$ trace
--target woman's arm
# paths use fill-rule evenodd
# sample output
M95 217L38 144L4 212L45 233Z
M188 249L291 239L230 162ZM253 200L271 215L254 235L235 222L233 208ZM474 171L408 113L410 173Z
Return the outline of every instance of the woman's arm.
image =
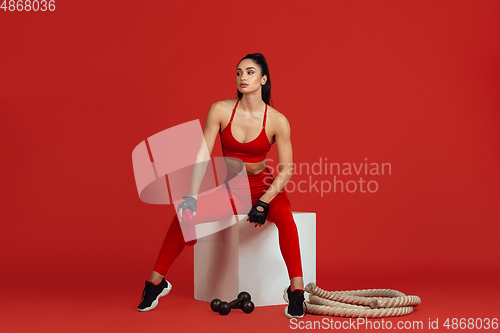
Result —
M221 111L220 105L221 101L213 103L208 113L206 123L203 134L203 139L200 145L200 148L197 154L195 164L193 167L190 191L189 196L197 198L200 187L208 165L211 161L210 157L212 153L217 135L220 127ZM208 149L204 149L205 144Z
M277 176L273 181L273 182L264 195L259 200L269 203L285 186L287 182L291 179L293 171L293 163L290 125L287 118L283 115L279 113L275 134L274 134L277 146L279 165L279 172Z

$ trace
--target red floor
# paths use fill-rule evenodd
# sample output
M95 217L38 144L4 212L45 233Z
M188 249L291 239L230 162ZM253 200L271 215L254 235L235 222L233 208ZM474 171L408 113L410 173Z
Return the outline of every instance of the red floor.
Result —
M241 331L278 332L290 330L308 325L321 324L324 317L333 326L336 321L350 321L344 318L309 315L293 324L283 314L284 306L257 307L250 315L235 310L227 316L221 316L211 311L208 303L193 300L193 278L188 259L186 264L177 266L170 279L173 285L172 293L160 300L159 306L151 312L141 313L136 310L144 283L144 274L136 272L144 269L130 267L121 275L115 277L111 271L102 270L106 275L98 277L88 271L81 271L76 278L73 272L39 272L29 276L13 278L2 277L1 288L2 301L0 307L1 314L0 332L187 332L230 332ZM328 290L344 290L378 288L389 288L420 296L423 302L408 316L383 319L391 322L395 330L398 321L422 322L424 329L415 328L406 331L428 331L429 320L439 320L439 329L434 331L450 331L442 326L447 318L474 318L491 319L500 317L498 274L485 271L474 271L470 269L448 270L441 268L419 268L405 271L375 268L355 271L347 268L318 274L318 286ZM193 252L187 251L181 255L188 258ZM361 325L358 330L373 331ZM465 329L470 332L487 330ZM371 323L382 320L370 319Z

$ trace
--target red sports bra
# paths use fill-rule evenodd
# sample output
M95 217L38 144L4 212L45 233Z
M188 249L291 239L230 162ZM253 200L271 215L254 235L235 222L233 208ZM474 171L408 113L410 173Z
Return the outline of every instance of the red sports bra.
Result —
M254 163L263 161L271 147L265 131L265 127L267 112L267 103L266 106L263 121L263 127L258 137L251 141L244 143L238 141L232 136L231 125L239 100L238 99L232 113L229 123L220 134L223 155L226 157L235 157L245 162Z

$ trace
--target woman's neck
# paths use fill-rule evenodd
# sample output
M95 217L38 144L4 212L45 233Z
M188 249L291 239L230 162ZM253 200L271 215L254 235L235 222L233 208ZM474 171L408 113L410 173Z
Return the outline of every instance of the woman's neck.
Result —
M260 89L258 92L250 94L246 94L242 96L240 103L241 107L246 111L250 113L258 112L262 112L263 108L265 105L264 101L262 99Z

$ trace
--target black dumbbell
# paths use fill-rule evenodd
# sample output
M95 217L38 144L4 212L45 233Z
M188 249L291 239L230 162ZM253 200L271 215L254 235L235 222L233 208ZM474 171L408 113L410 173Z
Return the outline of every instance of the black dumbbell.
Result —
M232 308L233 309L240 308L240 303L250 301L251 303L251 297L249 293L245 292L241 292L240 294L239 292L238 298L234 300L229 303L225 302L221 302L219 305L218 310L219 314L224 315L226 315L230 313ZM246 303L245 309L248 309L249 305Z
M231 309L240 308L246 313L250 313L254 310L254 305L251 301L251 295L247 292L241 292L236 300L231 301L230 303L226 302L222 302L221 300L217 299L212 300L211 304L211 308L214 312L218 312L222 315L226 315L230 313Z

